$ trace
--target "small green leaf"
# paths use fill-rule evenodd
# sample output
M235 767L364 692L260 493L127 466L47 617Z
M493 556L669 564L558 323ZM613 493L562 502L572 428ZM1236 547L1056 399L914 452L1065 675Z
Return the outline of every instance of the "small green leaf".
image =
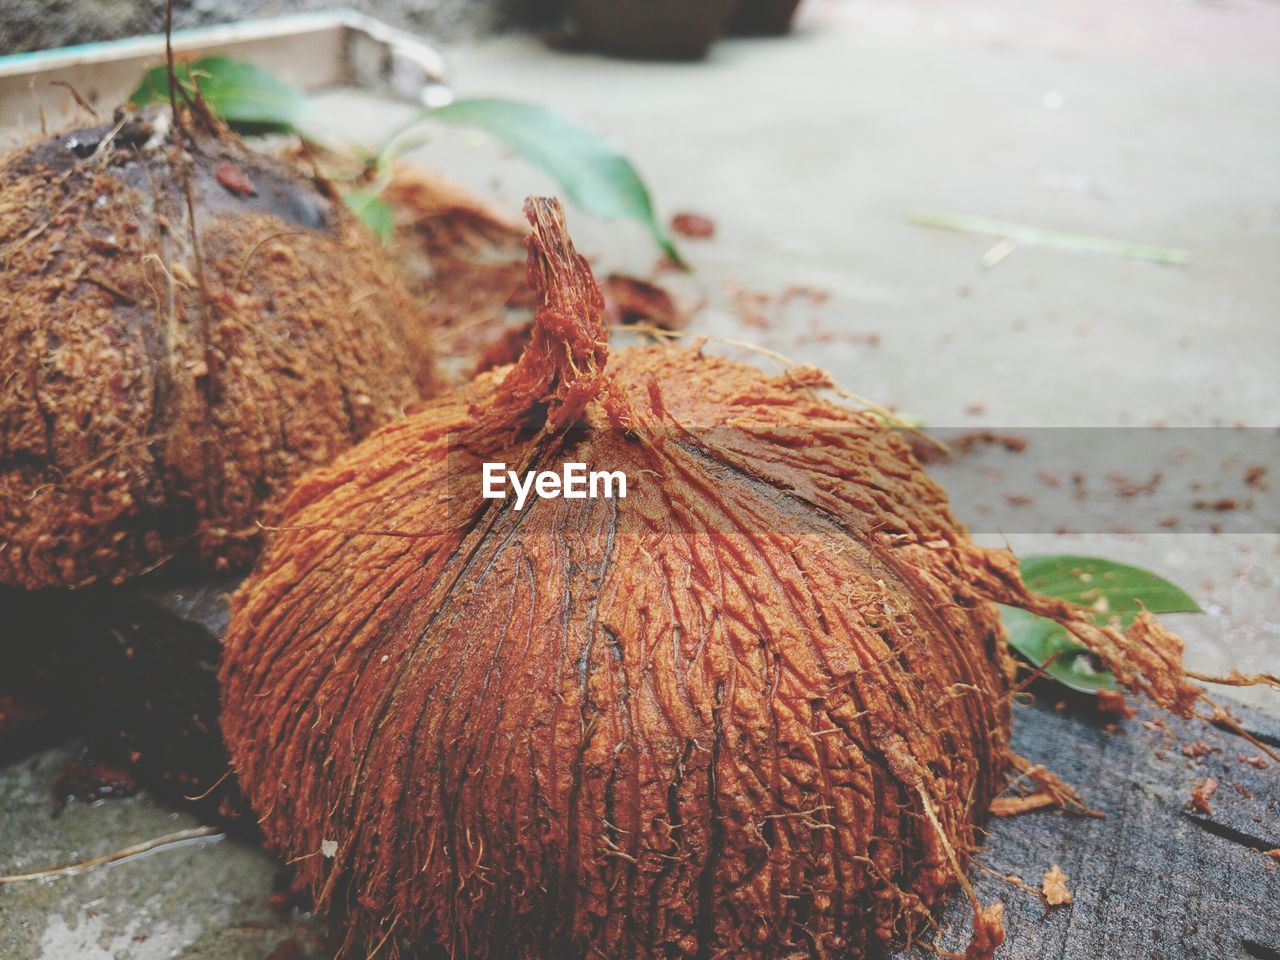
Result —
M1093 252L1175 266L1187 266L1191 255L1183 249L1115 239L1096 235L1046 229L1026 224L964 214L925 210L918 210L908 213L908 222L919 225L968 233L998 237L1012 244L1027 246L1039 246L1075 252ZM1008 253L1007 249L1002 252L1002 256Z
M1029 589L1088 607L1095 622L1127 627L1143 608L1153 613L1201 612L1195 601L1176 585L1146 570L1098 558L1066 555L1042 555L1023 558L1020 571ZM1048 664L1046 674L1073 690L1089 693L1102 689L1117 689L1111 673L1096 669L1092 656L1077 644L1061 625L1016 608L1001 606L1000 610L1010 645L1037 666Z
M180 84L193 96L197 88L211 111L235 129L247 132L293 131L305 118L310 107L305 94L269 72L244 61L219 55L175 65L175 74ZM169 102L168 74L165 65L149 69L129 100L138 107L152 102Z
M649 192L631 162L610 142L553 111L531 104L501 99L462 99L428 112L425 116L442 122L481 129L508 145L527 161L553 176L571 200L585 212L601 218L629 218L644 224L664 252L681 266L685 264L672 240L656 217Z
M394 232L394 217L391 208L378 194L378 188L351 191L345 197L346 204L357 216L361 218L379 240L385 245L390 243Z
M1030 589L1091 608L1099 622L1106 623L1110 617L1118 617L1121 626L1128 626L1142 608L1154 613L1201 612L1201 608L1185 591L1161 577L1143 569L1099 558L1067 555L1033 555L1022 559L1020 569L1024 581Z
M1038 667L1046 666L1045 674L1069 688L1080 692L1095 693L1100 689L1116 689L1115 681L1109 671L1097 669L1092 656L1072 639L1066 630L1053 621L1040 617L1018 608L1000 605L1000 614L1011 646Z

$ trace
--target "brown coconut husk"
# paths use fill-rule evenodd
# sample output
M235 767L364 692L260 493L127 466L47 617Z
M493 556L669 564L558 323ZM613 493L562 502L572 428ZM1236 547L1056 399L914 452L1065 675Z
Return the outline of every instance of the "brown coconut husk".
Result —
M0 586L79 587L96 581L119 582L185 551L207 566L220 569L249 563L279 494L297 477L388 421L433 388L432 364L424 328L387 255L324 181L304 176L295 166L256 154L206 116L185 116L183 135L174 135L169 110L151 110L104 125L70 131L15 151L0 160L0 404Z
M424 304L442 374L458 385L484 371L516 362L529 340L537 298L525 281L525 229L495 206L433 169L406 163L397 163L381 195L393 212L395 228L391 248L413 292ZM685 326L689 314L665 288L653 281L613 272L600 285L605 301L605 322L611 326L645 324L669 331Z
M534 307L533 295L525 283L524 231L516 221L439 172L422 166L398 163L381 195L394 214L394 231L391 248L414 295L425 305L425 317L433 333L442 374L458 384L485 370L514 362L528 338Z
M1062 622L1105 661L1124 684L1183 714L1201 695L1180 670L1177 640L1145 616L1126 634L1092 625L1083 610L1027 592L1011 554L975 547L900 435L879 416L830 402L825 375L805 368L777 376L693 349L633 348L610 355L601 323L603 302L586 262L573 251L556 203L531 200L528 278L540 301L532 339L516 365L493 371L380 432L299 484L261 564L236 595L222 669L224 730L241 783L271 846L296 866L319 906L348 922L348 946L394 950L402 942L460 958L863 957L916 936L957 883L969 894L976 918L967 960L990 957L1003 938L1000 904L980 904L965 876L981 825L1015 758L1009 748L1014 668L993 601L1015 604ZM480 463L501 461L518 470L572 460L634 478L626 500L536 500L522 509L481 497Z

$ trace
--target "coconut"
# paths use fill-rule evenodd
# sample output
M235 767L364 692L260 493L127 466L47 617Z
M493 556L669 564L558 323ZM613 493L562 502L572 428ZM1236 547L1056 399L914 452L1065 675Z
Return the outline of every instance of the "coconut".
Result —
M415 322L415 309L388 256L323 181L304 175L299 167L258 155L207 118L189 117L176 135L167 111L154 110L46 139L0 158L0 405L0 586L77 587L96 581L119 582L186 549L216 569L245 564L256 554L262 521L290 482L398 414L431 388L430 352Z
M531 201L528 276L539 300L532 340L516 365L495 370L381 431L297 485L268 551L235 597L221 672L224 731L238 776L269 843L298 870L320 907L347 919L349 945L410 944L450 956L495 958L860 957L913 935L964 874L981 823L1010 763L1011 662L992 599L1059 619L1100 654L1122 681L1185 713L1199 692L1179 673L1177 641L1144 616L1128 635L1095 627L1076 608L1026 592L1009 553L975 547L900 435L881 416L830 400L826 376L800 367L778 376L698 350L635 346L610 355L600 321L602 300L585 261L574 253L554 202ZM498 462L518 472L577 463L630 478L626 498L484 498L483 464ZM973 901L976 925L968 957L988 956L1001 939L1000 908Z

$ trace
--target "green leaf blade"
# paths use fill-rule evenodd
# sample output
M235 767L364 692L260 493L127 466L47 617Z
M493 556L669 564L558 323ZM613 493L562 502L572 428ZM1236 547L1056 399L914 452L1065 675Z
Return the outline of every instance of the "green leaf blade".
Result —
M1114 615L1126 626L1143 608L1155 614L1203 612L1195 600L1178 586L1147 570L1097 557L1066 555L1032 555L1021 560L1021 572L1024 582L1032 590L1085 606L1095 611L1096 619L1104 623Z
M1099 253L1172 266L1187 266L1191 256L1185 249L1130 241L1083 233L1047 229L1027 224L965 214L928 210L915 210L908 214L907 221L917 225L966 233L998 237L1023 246L1037 246L1073 252Z
M1090 608L1090 617L1099 624L1115 623L1124 628L1144 609L1154 613L1201 613L1199 605L1182 589L1150 571L1096 557L1065 555L1033 555L1021 559L1021 575L1029 589ZM1091 655L1071 638L1068 632L1057 623L1016 608L1001 605L1000 612L1010 646L1064 686L1083 693L1119 689L1110 673L1096 669Z
M481 129L507 145L527 161L552 176L571 201L586 212L603 219L625 218L643 223L663 251L681 266L685 265L675 245L656 217L649 191L632 163L610 142L556 112L536 105L497 98L461 99L428 112L427 117L446 123Z
M1096 693L1101 689L1114 690L1118 687L1110 671L1097 670L1089 653L1072 639L1065 629L1053 621L1040 617L1018 608L999 605L1009 645L1039 668L1043 666L1045 674L1070 689L1084 693Z
M376 188L349 192L344 198L347 205L369 228L384 245L389 245L394 235L394 214L390 207L379 195Z
M301 91L269 72L244 61L216 54L174 67L177 80L192 96L197 91L215 115L236 129L256 132L271 131L289 132L297 130L307 117L310 108L308 99ZM137 106L169 101L168 71L164 65L147 71L128 101Z

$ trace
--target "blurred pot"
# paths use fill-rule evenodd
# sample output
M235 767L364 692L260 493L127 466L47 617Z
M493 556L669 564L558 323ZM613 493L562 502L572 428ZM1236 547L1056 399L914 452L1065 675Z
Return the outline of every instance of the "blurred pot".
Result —
M756 35L780 35L790 32L792 19L801 0L740 0L729 27L730 32L737 34Z
M735 7L735 0L568 0L567 13L578 23L580 39L592 47L614 53L637 57L690 60L704 57L711 42L723 32Z

